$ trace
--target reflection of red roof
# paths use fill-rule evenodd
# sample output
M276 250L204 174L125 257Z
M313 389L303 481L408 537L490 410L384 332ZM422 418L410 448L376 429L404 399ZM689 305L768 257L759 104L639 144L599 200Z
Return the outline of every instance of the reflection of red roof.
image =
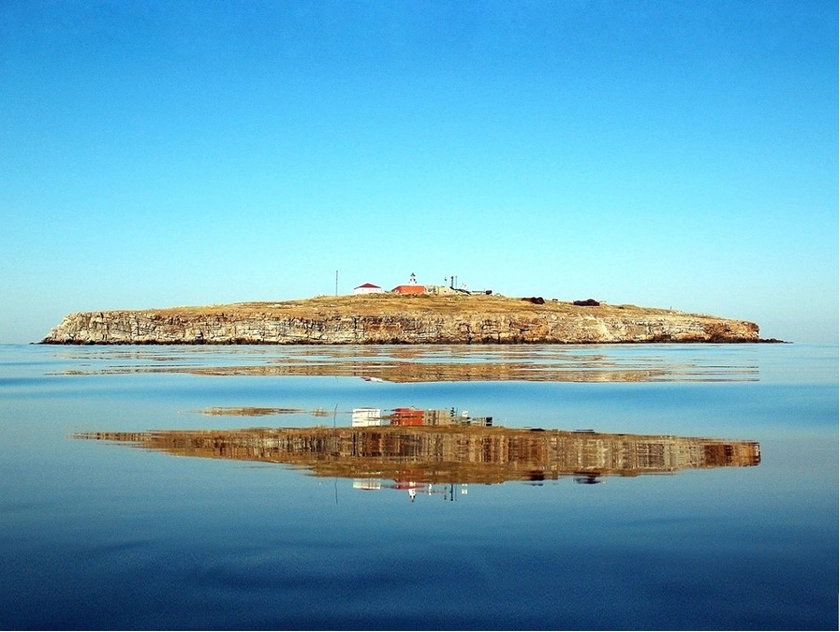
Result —
M400 285L395 287L390 291L404 294L415 294L424 293L424 286L415 284L407 284L405 285Z
M424 421L424 411L411 408L397 408L393 410L391 425L407 426L410 425L423 425Z
M365 283L353 289L369 288L382 289L378 286L374 284L369 283Z

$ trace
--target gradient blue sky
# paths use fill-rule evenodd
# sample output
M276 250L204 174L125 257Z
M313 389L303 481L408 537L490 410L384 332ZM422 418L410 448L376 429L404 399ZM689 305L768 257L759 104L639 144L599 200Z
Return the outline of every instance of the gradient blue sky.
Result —
M39 341L67 312L301 298L334 292L337 269L341 294L366 281L390 288L416 273L420 283L441 283L451 274L472 288L566 300L590 298L757 321L762 335L800 342L835 342L838 334L838 7L836 1L598 1L430 2L231 1L225 2L3 0L0 8L0 343Z

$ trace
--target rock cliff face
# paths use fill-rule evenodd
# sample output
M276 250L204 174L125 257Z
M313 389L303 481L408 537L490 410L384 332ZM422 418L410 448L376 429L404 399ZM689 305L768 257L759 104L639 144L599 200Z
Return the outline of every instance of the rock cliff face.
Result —
M88 312L70 314L40 342L47 344L445 344L715 342L759 342L759 327L750 322L665 310L613 305L581 306L555 301L538 304L523 300L497 297L374 296L324 297L280 303L250 303L199 308L190 307L153 310Z

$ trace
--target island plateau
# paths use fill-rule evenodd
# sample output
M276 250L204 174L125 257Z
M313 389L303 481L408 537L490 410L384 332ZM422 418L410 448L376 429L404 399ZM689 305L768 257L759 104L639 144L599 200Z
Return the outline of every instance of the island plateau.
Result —
M645 343L660 342L714 343L760 342L758 325L751 322L663 309L608 304L591 300L568 302L538 297L518 298L480 294L457 294L451 295L382 293L362 295L328 296L278 302L253 302L199 307L81 312L68 315L42 339L41 344L525 344Z

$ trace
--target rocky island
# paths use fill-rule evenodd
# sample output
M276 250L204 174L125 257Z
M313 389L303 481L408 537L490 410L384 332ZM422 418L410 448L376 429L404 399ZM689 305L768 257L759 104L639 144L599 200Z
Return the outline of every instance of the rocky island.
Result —
M569 302L533 297L521 299L494 295L457 294L449 295L380 293L364 295L328 296L278 302L254 302L201 307L83 312L68 315L42 339L41 344L506 344L539 343L557 344L673 342L706 343L760 342L758 325L752 322L631 305L611 305L591 300Z

